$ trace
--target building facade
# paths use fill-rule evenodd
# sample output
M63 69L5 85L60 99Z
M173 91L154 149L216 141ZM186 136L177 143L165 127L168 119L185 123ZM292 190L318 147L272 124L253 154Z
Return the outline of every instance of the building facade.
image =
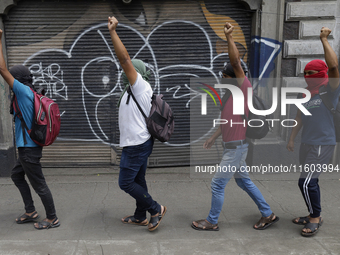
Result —
M234 38L244 63L248 65L250 77L262 80L282 77L284 81L278 80L262 83L258 90L260 95L270 101L272 87L291 86L289 78L301 76L305 64L311 59L322 56L323 51L318 36L322 25L333 29L331 44L339 56L337 16L340 12L336 1L273 1L257 0L155 1L134 0L130 1L64 0L5 0L0 3L0 26L5 32L5 53L9 67L18 64L23 64L29 67L34 76L34 84L44 86L49 96L58 103L62 116L61 132L55 144L44 149L42 165L53 167L101 166L118 165L120 157L117 102L122 89L120 81L121 69L114 55L107 27L107 17L114 15L119 21L118 32L131 56L142 59L152 72L150 83L156 93L162 94L174 110L176 127L174 135L167 144L155 143L155 149L149 160L149 166L185 166L190 164L190 146L203 143L210 129L204 130L194 142L190 137L190 105L191 101L190 78L210 77L218 82L220 71L228 60L227 45L223 31L225 21L235 24ZM297 163L297 153L288 153L285 147L290 130L279 126L274 128L266 138L252 141L248 157L248 164L279 164ZM7 176L15 158L12 117L8 114L10 91L4 81L0 79L1 91L0 158L4 159L0 175ZM288 109L289 114L294 118L294 109ZM220 154L217 147L213 153Z

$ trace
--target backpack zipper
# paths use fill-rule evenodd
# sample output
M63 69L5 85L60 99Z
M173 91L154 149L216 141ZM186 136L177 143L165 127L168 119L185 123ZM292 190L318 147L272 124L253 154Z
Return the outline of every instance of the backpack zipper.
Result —
M55 104L55 102L54 102L50 104L48 109L48 113L50 128L50 134L52 130L51 126L52 128L51 122L50 109L53 104Z
M50 104L48 108L48 115L50 127L50 134L52 131L51 124L52 124L51 122L50 109L53 104L55 104L55 102L54 102ZM45 98L43 95L40 99L40 105L37 117L37 122L38 122L42 107L42 102L41 102L43 98Z
M42 99L46 97L42 96L40 99L40 105L37 117L37 121L36 119L37 123L39 121L39 117L41 112L42 106Z

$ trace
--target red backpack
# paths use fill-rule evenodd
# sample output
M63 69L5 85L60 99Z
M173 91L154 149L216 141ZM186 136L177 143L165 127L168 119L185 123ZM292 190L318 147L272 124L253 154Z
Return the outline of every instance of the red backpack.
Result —
M34 109L33 120L31 129L28 128L24 120L21 112L16 97L13 103L13 108L15 111L15 117L18 117L20 119L22 128L24 143L27 144L24 128L26 129L31 139L37 144L41 146L46 146L50 145L54 142L58 135L60 130L60 125L61 121L59 108L56 102L49 98L43 95L44 93L37 92L31 89L34 94Z

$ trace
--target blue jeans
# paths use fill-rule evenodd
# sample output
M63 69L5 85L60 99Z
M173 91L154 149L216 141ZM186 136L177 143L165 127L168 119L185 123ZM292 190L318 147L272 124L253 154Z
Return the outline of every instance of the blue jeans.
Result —
M229 180L234 176L236 182L238 186L246 192L251 197L258 207L263 217L269 217L272 213L270 207L264 198L259 190L251 180L248 172L244 171L246 166L246 162L245 162L248 150L248 143L243 143L245 144L240 145L235 149L224 149L223 156L220 165L221 169L227 169L231 171L224 171L216 172L213 178L211 184L212 196L211 207L207 221L213 224L217 224L220 213L221 212L224 200L224 193L225 187Z
M121 158L120 164L119 183L120 188L133 197L136 201L136 209L134 215L135 218L142 221L142 220L146 219L146 214L147 210L151 215L154 215L161 211L161 206L157 202L153 200L151 196L148 192L148 190L145 178L147 163L148 158L152 152L154 142L152 137L147 141L141 145L133 146L128 146L123 148Z

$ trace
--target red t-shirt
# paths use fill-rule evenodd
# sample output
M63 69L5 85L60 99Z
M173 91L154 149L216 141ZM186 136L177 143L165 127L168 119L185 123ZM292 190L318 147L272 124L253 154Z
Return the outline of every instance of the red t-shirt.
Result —
M231 95L224 106L221 116L221 119L225 119L229 122L226 124L221 124L222 137L224 142L227 142L241 140L245 140L246 136L247 123L241 115L233 115L233 98ZM248 98L247 93L248 88L252 86L249 80L245 76L242 86L239 88L242 90L244 97L244 109L247 116L248 116L249 110L247 102Z

